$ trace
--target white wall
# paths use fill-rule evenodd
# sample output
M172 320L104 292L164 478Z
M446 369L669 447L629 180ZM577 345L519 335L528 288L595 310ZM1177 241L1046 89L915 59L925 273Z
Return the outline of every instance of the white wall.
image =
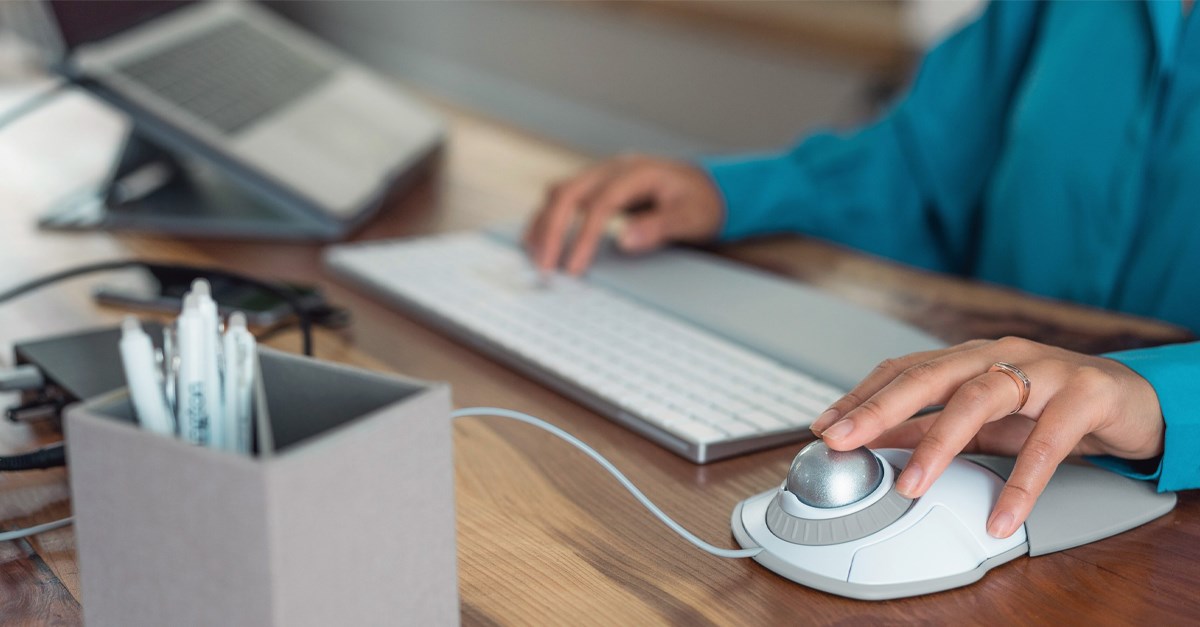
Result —
M427 91L597 156L627 150L682 154L747 150L781 145L815 126L845 126L863 120L877 104L879 78L858 65L802 54L801 48L756 42L753 37L684 20L649 19L635 12L606 10L564 2L450 0L356 2L317 0L305 2L273 2L271 6L379 69ZM918 47L928 46L976 12L981 0L907 0L904 25ZM9 49L3 56L11 63L16 55Z
M779 145L817 124L846 124L864 117L873 77L860 68L803 57L788 47L760 45L748 38L662 19L631 19L622 13L555 2L311 2L274 3L270 5L378 68L429 91L589 153L601 155L629 149L675 154L738 150Z

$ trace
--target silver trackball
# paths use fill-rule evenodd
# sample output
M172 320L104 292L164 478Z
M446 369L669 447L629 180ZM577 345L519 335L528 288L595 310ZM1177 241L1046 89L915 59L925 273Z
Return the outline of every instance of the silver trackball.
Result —
M819 438L803 448L794 458L786 479L786 489L797 497L804 504L819 508L837 508L856 503L874 492L883 480L884 472L882 462L864 446L851 451L837 451L830 448Z

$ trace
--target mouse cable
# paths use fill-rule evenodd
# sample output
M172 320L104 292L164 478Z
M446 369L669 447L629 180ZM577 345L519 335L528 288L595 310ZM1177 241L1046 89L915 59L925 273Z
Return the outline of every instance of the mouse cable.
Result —
M25 528L17 529L9 531L0 532L0 542L16 540L60 528L69 525L73 523L73 517L67 517L46 523Z
M153 271L186 271L224 279L260 289L284 301L293 312L300 327L302 338L302 352L307 356L313 356L312 318L296 291L282 285L257 279L238 273L215 268L153 262L131 259L124 259L78 266L40 277L0 292L0 304L41 288L61 281L89 274L140 267Z
M575 436L552 424L522 412L492 407L470 407L454 411L449 415L453 419L471 417L498 417L512 419L539 428L561 439L588 455L610 474L652 514L677 534L698 548L715 556L726 558L751 558L762 552L763 548L743 549L729 549L715 546L701 539L672 519L648 498L611 462L590 446ZM65 526L73 522L72 518L65 518L40 525L0 533L0 541L15 540Z
M512 419L544 430L565 441L589 456L608 472L652 514L680 536L698 548L715 556L726 558L747 558L757 556L764 548L740 549L728 549L715 546L699 538L672 519L639 490L615 465L586 443L562 429L550 423L522 412L492 407L471 407L457 410L450 414L452 419L470 417L499 417Z

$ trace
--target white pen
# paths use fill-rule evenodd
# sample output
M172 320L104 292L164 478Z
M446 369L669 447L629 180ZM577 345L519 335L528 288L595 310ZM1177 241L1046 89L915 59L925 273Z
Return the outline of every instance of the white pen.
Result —
M148 430L169 436L175 433L174 419L168 407L155 359L154 350L150 337L142 328L137 319L133 317L127 317L122 324L122 335L119 343L119 347L129 391L139 423Z
M205 379L206 369L205 344L203 337L204 325L199 312L195 295L189 292L184 298L184 306L176 324L176 334L179 363L176 391L177 412L181 437L190 443L204 445L209 441L211 415L209 406L208 385Z
M210 284L205 279L196 279L192 284L190 293L195 302L199 322L203 359L202 365L208 420L208 434L202 443L214 448L226 448L229 430L221 401L222 388L220 379L219 350L220 337L218 332L219 320L216 304L212 297Z
M223 340L223 353L225 364L223 387L224 413L231 437L227 440L230 444L229 449L245 454L251 453L253 379L255 375L254 360L256 345L253 335L248 331L244 314L236 311L229 318L227 327Z

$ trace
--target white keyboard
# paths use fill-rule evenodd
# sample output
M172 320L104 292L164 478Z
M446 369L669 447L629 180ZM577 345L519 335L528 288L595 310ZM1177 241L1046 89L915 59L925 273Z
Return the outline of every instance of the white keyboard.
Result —
M807 426L842 393L837 389L679 319L607 289L564 276L538 277L521 251L477 231L424 238L333 247L325 258L333 270L370 288L605 414L699 464L811 436Z

